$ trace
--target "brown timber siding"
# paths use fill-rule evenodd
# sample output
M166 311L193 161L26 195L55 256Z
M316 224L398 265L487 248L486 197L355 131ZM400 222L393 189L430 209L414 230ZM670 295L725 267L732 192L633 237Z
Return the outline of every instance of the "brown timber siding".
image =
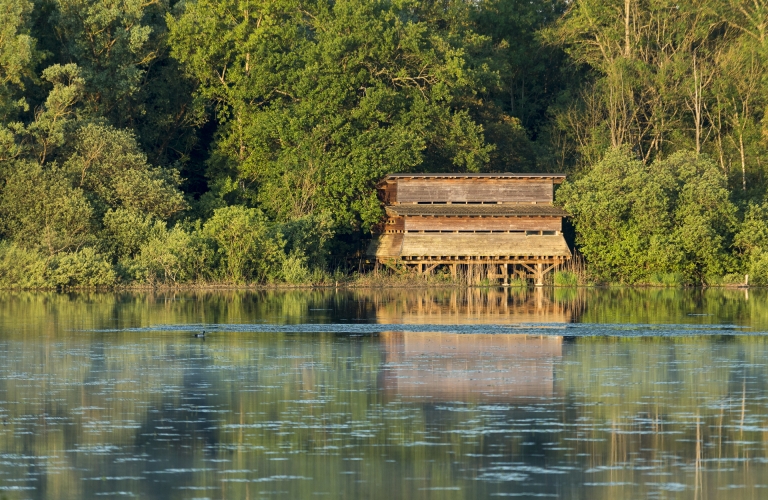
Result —
M459 179L445 179L435 180L414 178L416 179L398 179L396 190L392 192L392 202L403 203L426 202L488 202L553 203L553 183L551 179ZM386 191L390 192L389 186Z
M542 230L547 231L561 231L561 218L557 217L437 217L405 217L404 230L409 231L502 231ZM387 224L386 229L393 229L394 225Z
M396 202L397 196L397 182L385 182L377 188L379 199L387 205L391 204Z
M405 230L405 219L402 217L388 217L386 223L383 228L384 231L389 232L401 232Z
M401 254L403 239L403 233L399 234L382 234L372 240L367 250L367 254L378 258L389 259L399 258Z
M518 233L475 233L471 234L463 233L406 233L402 234L382 235L382 239L388 236L401 236L400 256L405 257L473 256L529 256L570 257L571 253L562 235L545 235L528 236ZM394 245L390 244L387 250L392 249ZM378 251L375 255L379 256Z

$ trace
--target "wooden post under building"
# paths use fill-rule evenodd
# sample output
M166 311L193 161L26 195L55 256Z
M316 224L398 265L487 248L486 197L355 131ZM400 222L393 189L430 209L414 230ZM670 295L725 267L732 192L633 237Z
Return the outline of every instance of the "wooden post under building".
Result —
M420 273L429 273L441 266L447 266L453 277L463 270L469 281L479 282L484 278L508 284L511 276L532 279L536 285L544 284L546 275L572 257L562 234L562 220L568 213L553 205L554 185L562 182L566 176L559 174L505 174L390 174L377 185L380 198L385 204L386 217L368 250L368 256L378 264L393 265L398 264L413 268Z

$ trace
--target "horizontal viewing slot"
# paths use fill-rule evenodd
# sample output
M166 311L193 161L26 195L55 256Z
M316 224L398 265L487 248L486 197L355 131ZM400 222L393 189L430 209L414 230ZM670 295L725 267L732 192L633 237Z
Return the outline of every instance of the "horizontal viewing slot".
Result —
M508 263L512 264L517 263L544 263L548 260L552 263L556 263L565 259L567 257L556 255L557 256L539 254L529 255L525 255L497 256L493 255L489 256L471 255L446 256L432 255L402 255L402 260L410 262L433 262L438 261L441 263L461 263L462 261L466 263L492 263L499 264Z
M415 202L402 202L403 205L413 204L418 205L445 205L449 204L458 205L498 205L502 204L511 205L536 205L538 202L507 202L503 203L498 201L419 201Z
M435 233L446 234L506 234L522 234L526 231L516 230L511 230L507 231L501 230L406 230L405 233L412 234L431 234Z

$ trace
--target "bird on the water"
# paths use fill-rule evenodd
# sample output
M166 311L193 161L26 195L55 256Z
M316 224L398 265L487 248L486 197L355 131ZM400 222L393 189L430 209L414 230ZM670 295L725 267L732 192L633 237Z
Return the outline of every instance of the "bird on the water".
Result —
M205 332L203 329L202 333L195 333L194 336L196 338L205 338Z

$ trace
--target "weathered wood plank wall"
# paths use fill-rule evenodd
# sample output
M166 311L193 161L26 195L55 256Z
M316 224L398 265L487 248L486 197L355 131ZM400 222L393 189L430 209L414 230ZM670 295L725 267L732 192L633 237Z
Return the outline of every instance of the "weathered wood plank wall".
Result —
M404 235L402 233L398 234L383 234L372 241L368 249L367 253L381 259L387 259L398 258L400 257Z
M377 191L378 191L379 199L383 202L388 205L393 203L397 201L397 182L385 182L378 186Z
M405 230L405 218L401 217L389 217L386 222L383 229L386 231L390 231L401 232Z
M499 181L495 179L446 179L439 182L429 179L412 178L414 179L399 179L395 191L388 188L385 196L398 203L439 202L486 202L553 203L553 180L529 179Z
M518 233L405 233L401 235L383 235L387 236L403 236L400 254L402 257L459 256L531 256L570 257L570 251L563 237L559 235L555 236L528 236Z

